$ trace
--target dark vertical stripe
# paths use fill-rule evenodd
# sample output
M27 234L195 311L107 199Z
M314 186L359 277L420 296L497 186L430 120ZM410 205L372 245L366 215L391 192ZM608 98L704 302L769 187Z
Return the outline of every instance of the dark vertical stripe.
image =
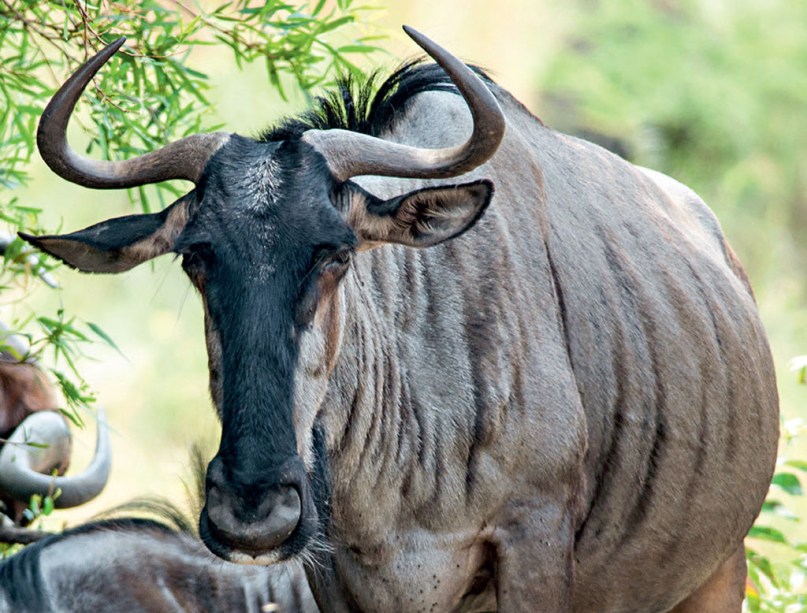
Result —
M616 404L616 410L613 420L613 426L610 438L610 444L598 471L595 477L595 486L589 507L575 534L575 541L579 541L585 532L594 510L602 500L606 500L612 479L612 473L618 470L620 448L623 436L624 420L620 404ZM621 393L617 397L618 401L622 398Z
M465 498L466 504L470 502L476 480L475 476L477 468L479 447L484 418L484 404L480 397L479 386L475 385L473 389L474 409L474 420L473 429L468 449L468 456L466 462L466 469L464 482L465 488ZM474 372L474 380L478 380L476 372L477 368L475 364L472 368ZM476 362L472 361L472 366Z
M364 386L361 379L364 364L366 364L366 356L360 356L358 368L355 369L356 375L354 394L345 420L344 420L338 442L336 446L337 451L344 451L347 444L349 435L353 434L356 430L354 422L358 409L364 398ZM361 350L365 348L365 341L361 326L355 326L354 331L357 339L356 346Z
M646 472L642 481L642 489L637 501L628 518L626 528L632 530L645 519L655 493L656 480L658 475L659 465L664 453L664 447L666 439L666 427L662 411L658 411L657 420L650 455L647 464Z
M642 415L643 433L652 428L653 433L649 446L643 449L645 470L639 481L640 489L623 528L625 532L622 539L628 539L639 523L643 521L652 502L660 463L664 453L664 448L667 436L667 427L663 415L666 402L664 386L660 373L656 345L660 340L655 328L655 324L645 313L645 306L641 301L642 296L636 295L638 284L631 282L631 275L627 269L622 255L616 251L605 233L600 228L599 235L602 241L604 253L610 269L623 288L623 299L628 299L642 331L641 341L648 354L648 370L652 378L652 387L644 390L646 402L642 402L645 411Z
M27 547L10 558L0 563L0 588L9 602L12 611L46 611L51 610L50 603L44 599L45 592L41 572L41 563L40 558L42 549L60 539L60 537L53 537L44 539Z
M510 260L508 245L505 240L496 251L478 255L482 260L473 262L474 266L481 266L490 271L475 286L463 288L463 320L465 324L467 359L473 384L473 425L467 441L467 452L464 482L464 492L466 504L471 501L477 481L477 473L481 453L490 442L495 428L501 421L509 399L489 397L487 382L504 386L503 382L513 371L496 373L497 381L493 380L491 368L498 363L498 354L501 348L496 344L499 340L491 335L491 331L506 324L506 314L494 311L495 305L506 305L512 300L517 288L510 288L509 292L503 291L501 275L497 274L500 270L515 269ZM514 344L521 341L514 332L510 341ZM512 365L516 374L520 367L515 359ZM511 317L518 317L518 313L511 313ZM497 224L501 225L500 219L496 217Z
M552 285L557 302L559 311L559 321L563 338L564 338L566 351L570 361L572 360L571 348L571 344L568 332L568 315L565 302L562 285L548 244L546 244L546 251Z
M295 576L288 579L291 586L293 608L292 612L303 612L305 599L301 591L301 587L299 579Z
M728 379L728 373L731 369L726 362L725 352L732 347L726 347L721 330L726 323L726 316L719 301L710 300L703 288L705 284L700 275L689 262L686 263L694 280L694 285L704 303L704 308L711 320L717 351L715 356L723 368L724 385L728 396L726 401L728 409L726 413L727 422L725 427L727 431L728 439L724 454L725 459L729 462L734 462L738 443L738 424L737 413L735 409L735 402L736 396L733 382Z

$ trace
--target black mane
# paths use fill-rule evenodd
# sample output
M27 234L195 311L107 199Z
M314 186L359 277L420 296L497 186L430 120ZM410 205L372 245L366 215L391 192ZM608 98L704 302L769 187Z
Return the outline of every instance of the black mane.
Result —
M309 129L342 129L377 136L391 128L395 118L404 114L409 103L417 94L429 91L443 91L458 92L442 68L432 63L424 64L422 58L403 64L379 86L380 73L377 71L364 78L357 78L350 74L344 74L338 78L335 88L316 98L313 107L299 116L285 119L281 124L266 131L259 136L258 140L265 142L296 139ZM491 81L480 69L473 67L486 81Z

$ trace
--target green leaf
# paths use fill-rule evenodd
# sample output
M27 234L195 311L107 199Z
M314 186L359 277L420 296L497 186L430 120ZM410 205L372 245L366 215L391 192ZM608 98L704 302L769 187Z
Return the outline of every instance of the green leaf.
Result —
M369 53L380 50L380 48L376 46L363 44L351 44L347 45L339 46L339 51L343 53Z
M786 460L784 463L785 465L793 467L804 472L807 472L807 461L797 460Z
M777 500L767 499L763 504L761 512L773 514L780 516L792 521L800 521L799 516L790 511L784 504Z
M799 480L795 474L791 473L776 473L772 479L771 483L791 495L802 495L803 491Z
M755 583L759 584L759 577L758 573L762 573L774 586L780 586L780 579L774 567L769 558L756 552L747 549L746 553L749 564L750 562L749 570L759 571L751 573L755 580Z
M75 425L80 428L83 428L84 424L83 420L81 420L80 416L73 411L59 408L59 412L63 415Z
M797 373L797 379L800 384L807 384L807 355L804 356L798 356L792 359L790 365L791 369Z
M748 537L766 541L785 544L788 542L783 533L777 529L766 526L758 526L754 525L748 533Z
M110 336L97 325L91 322L87 322L87 326L98 336L105 342L114 349L123 357L123 353Z
M29 510L33 513L34 517L38 516L40 512L41 506L42 496L38 495L39 494L35 494L30 497L29 503Z

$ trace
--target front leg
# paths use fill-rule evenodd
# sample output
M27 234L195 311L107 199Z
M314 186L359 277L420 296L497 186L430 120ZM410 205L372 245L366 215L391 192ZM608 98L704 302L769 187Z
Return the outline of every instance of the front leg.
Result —
M692 594L674 608L670 613L719 613L740 612L745 598L745 588L747 572L747 566L745 554L745 548L742 543L735 553L724 563L719 567L710 578Z
M498 522L493 536L497 554L496 575L496 592L499 611L540 613L560 613L571 611L574 565L573 549L574 545L574 509L568 504L543 502L539 505L533 500L524 500L509 503Z

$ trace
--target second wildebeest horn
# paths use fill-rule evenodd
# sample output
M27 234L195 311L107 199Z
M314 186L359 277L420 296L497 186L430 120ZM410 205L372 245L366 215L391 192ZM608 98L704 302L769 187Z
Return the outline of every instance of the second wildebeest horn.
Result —
M128 188L173 179L184 179L197 183L210 156L229 138L227 134L219 132L189 136L169 144L158 150L126 161L108 161L92 160L78 155L67 145L66 130L70 117L79 97L86 86L97 72L125 42L125 37L121 37L98 53L79 68L55 94L45 109L40 120L37 136L38 149L43 159L54 172L66 180L86 187L104 189Z
M496 99L479 76L459 59L414 29L404 25L404 31L442 67L462 94L473 116L473 133L465 144L439 149L428 149L409 146L346 130L311 130L302 137L325 156L332 174L342 181L358 175L374 175L419 178L442 178L456 176L472 170L489 159L497 149L505 133L505 119Z
M79 506L96 497L103 489L109 477L111 458L109 436L104 413L100 408L97 413L97 439L95 455L91 463L81 474L73 476L51 476L45 473L68 464L71 450L71 439L68 427L63 417L55 411L39 411L30 415L12 433L0 452L0 489L19 500L26 500L35 494L44 495L54 494L57 488L62 491L54 501L55 507L64 508Z
M25 338L18 334L14 334L8 326L4 322L0 321L0 347L5 346L5 351L11 354L13 358L22 361L30 362L34 361L30 357L31 350L30 345L26 342Z

